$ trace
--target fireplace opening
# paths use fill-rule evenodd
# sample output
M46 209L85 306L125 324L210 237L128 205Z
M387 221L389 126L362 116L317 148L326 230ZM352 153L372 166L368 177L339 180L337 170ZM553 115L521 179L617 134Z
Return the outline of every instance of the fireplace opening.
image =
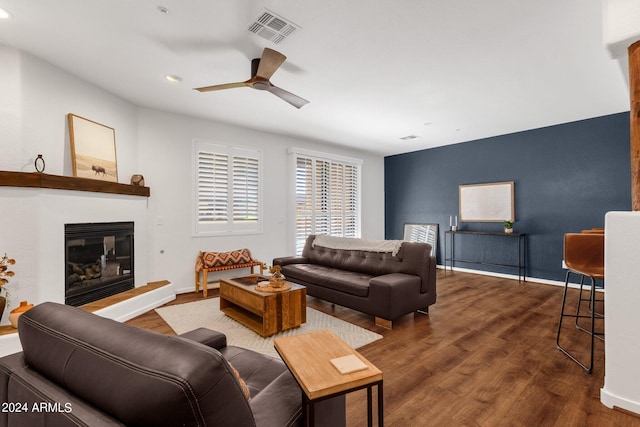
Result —
M65 224L65 269L66 273L65 282L65 304L75 306L83 305L134 288L134 222L113 222L105 223Z

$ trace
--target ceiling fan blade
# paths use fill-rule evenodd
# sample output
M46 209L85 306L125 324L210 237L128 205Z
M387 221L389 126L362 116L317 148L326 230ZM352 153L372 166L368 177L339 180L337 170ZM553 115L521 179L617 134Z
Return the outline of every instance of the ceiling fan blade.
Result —
M232 83L215 85L211 86L197 88L193 89L196 90L200 92L206 92L226 89L249 86L247 82L239 82L235 83Z
M271 84L267 90L273 94L277 96L299 109L308 103L309 101L296 95L278 87L272 85Z
M265 48L261 57L258 68L256 73L256 77L268 80L282 64L286 60L286 56L274 50L267 48Z

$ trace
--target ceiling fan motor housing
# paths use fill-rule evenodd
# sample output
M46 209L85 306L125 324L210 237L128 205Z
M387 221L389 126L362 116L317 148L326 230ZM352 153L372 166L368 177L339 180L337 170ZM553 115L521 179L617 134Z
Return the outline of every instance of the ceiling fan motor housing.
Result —
M256 76L257 72L260 62L260 58L253 58L251 62L251 78L253 78Z

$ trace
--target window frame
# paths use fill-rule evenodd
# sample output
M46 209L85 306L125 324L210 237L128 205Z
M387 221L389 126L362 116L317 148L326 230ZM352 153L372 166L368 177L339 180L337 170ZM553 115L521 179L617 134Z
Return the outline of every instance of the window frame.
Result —
M342 166L344 170L350 167L351 173L355 173L355 188L356 200L350 204L355 210L348 211L344 208L345 200L349 199L348 194L353 193L347 191L343 194L341 214L343 235L345 229L347 216L352 217L355 224L350 227L356 230L348 235L352 237L360 237L362 225L361 216L362 192L362 169L363 161L360 159L326 153L296 147L292 147L288 149L291 159L291 205L290 209L292 219L292 248L296 255L300 255L308 234L317 234L322 232L326 234L337 235L332 233L332 216L335 216L336 210L330 208L321 215L327 218L327 227L323 229L316 224L316 219L321 211L318 207L317 193L318 189L316 184L318 179L316 167L318 162L324 162L329 171L326 182L330 185L333 176L332 167L337 165ZM299 218L298 201L298 164L300 158L311 162L311 201L309 202L312 207L308 214L309 218L305 220L309 225L309 229L303 232L304 236L299 233L298 222ZM324 193L326 197L336 196L329 191ZM350 182L353 188L353 178Z
M193 237L236 235L262 234L264 218L263 210L264 206L263 201L263 157L261 149L233 146L202 139L194 139L192 146L192 233ZM201 179L200 168L200 160L202 152L210 153L214 156L226 157L226 209L225 220L207 223L200 220L200 198L201 188L199 183ZM236 178L235 183L246 183L256 179L258 184L254 187L245 185L244 191L258 191L253 201L243 207L250 210L249 205L257 205L254 210L257 216L255 220L240 220L233 218L237 212L234 208L234 194L237 194L237 186L234 193L234 178ZM256 164L250 161L245 162L246 169L233 167L235 159L254 159ZM252 174L250 169L257 169L257 174Z

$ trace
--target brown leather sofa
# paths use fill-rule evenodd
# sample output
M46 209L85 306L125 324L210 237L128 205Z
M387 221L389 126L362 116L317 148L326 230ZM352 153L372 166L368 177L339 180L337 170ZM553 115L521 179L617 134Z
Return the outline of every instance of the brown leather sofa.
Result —
M392 322L402 316L415 311L428 312L428 306L436 302L436 258L431 256L431 245L424 243L404 242L395 256L390 252L376 252L328 248L313 244L316 236L311 234L307 239L301 257L282 257L273 259L273 265L280 265L287 280L307 286L307 295L312 296L375 316L376 325L392 328Z
M281 426L300 425L301 405L301 390L282 361L249 350L227 345L224 334L201 328L179 337L166 336L100 317L77 308L53 303L43 303L24 313L19 320L19 334L24 351L0 359L0 426L16 427L21 426L92 426ZM250 401L243 394L242 383L232 371L231 365L237 370L250 391Z

